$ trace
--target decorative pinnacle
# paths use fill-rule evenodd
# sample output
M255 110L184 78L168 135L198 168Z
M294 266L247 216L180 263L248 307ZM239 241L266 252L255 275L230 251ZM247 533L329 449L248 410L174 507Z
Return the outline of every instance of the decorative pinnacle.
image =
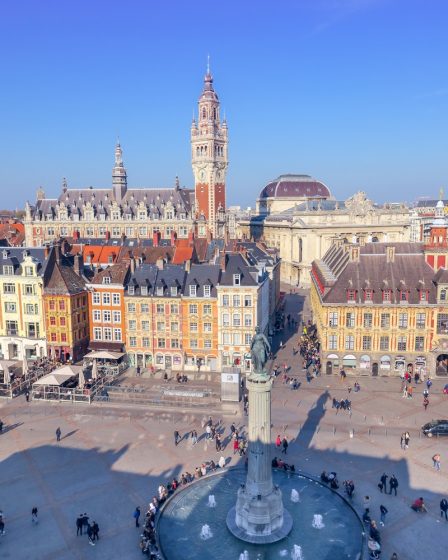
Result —
M207 74L210 74L210 55L207 55Z

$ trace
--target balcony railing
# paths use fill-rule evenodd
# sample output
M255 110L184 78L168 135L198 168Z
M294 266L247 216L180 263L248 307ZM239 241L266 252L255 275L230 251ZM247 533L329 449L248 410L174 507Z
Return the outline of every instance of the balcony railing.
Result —
M18 334L18 330L16 329L7 329L7 335L10 336L17 336Z

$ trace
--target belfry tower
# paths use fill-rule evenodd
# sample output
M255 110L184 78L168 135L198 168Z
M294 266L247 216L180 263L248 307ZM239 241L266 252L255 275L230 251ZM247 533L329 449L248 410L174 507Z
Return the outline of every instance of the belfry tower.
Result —
M121 146L119 142L117 142L115 150L115 164L113 168L112 175L112 184L114 197L118 204L121 202L125 195L127 190L127 175L126 170L123 163Z
M220 115L220 104L216 93L213 87L213 79L208 65L204 81L204 86L198 102L198 121L193 117L191 129L192 166L195 180L195 196L196 218L203 216L207 222L208 228L214 237L224 235L224 230L222 220L225 211L226 203L225 181L228 162L228 133L226 119L221 124Z

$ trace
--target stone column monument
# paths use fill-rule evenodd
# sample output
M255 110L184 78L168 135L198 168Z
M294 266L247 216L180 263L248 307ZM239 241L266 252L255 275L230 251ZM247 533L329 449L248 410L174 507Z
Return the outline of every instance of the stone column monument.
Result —
M273 485L272 477L271 444L271 397L272 381L265 368L270 352L270 346L268 341L258 328L251 344L251 354L253 370L246 382L249 394L248 469L246 484L241 487L238 492L236 506L229 511L227 518L227 525L230 531L238 538L245 541L255 543L271 543L280 540L288 535L292 527L292 519L288 512L283 509L282 494L280 488Z

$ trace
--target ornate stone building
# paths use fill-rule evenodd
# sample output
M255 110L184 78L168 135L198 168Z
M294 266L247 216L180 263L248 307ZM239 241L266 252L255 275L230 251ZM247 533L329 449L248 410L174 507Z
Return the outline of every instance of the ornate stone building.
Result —
M266 245L277 249L282 260L281 271L281 280L288 284L310 287L310 273L312 260L322 257L335 240L340 240L347 243L357 242L361 243L376 242L397 242L409 240L410 220L409 208L402 204L376 204L369 200L364 192L358 192L345 201L336 201L327 187L321 182L306 176L291 175L280 177L262 190L257 201L257 212L237 215L236 235L265 241Z
M42 188L38 190L35 205L26 204L24 224L25 228L25 245L30 246L41 246L59 237L116 239L123 238L151 239L156 232L164 239L172 239L173 234L178 238L187 238L191 231L204 238L209 234L223 236L225 221L225 176L228 163L227 146L227 123L220 120L220 104L213 86L213 79L208 68L204 81L204 87L198 103L199 110L198 121L194 119L191 128L192 165L195 183L195 189L181 188L177 176L174 188L129 188L120 143L115 147L115 164L112 171L112 186L108 188L69 188L64 178L61 192L57 198L47 198Z

